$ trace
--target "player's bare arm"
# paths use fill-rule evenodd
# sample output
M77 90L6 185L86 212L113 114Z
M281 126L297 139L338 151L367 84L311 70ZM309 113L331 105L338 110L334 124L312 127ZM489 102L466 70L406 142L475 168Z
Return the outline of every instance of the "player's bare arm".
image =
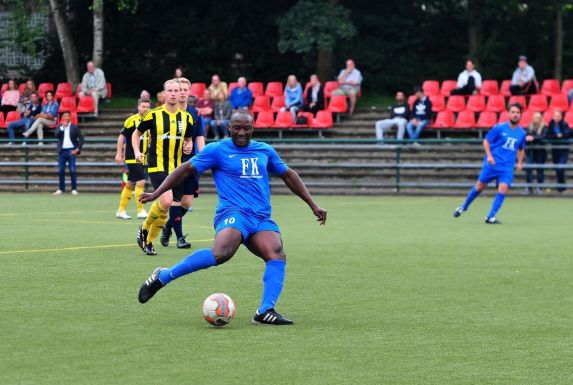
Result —
M201 152L205 146L205 137L203 136L198 136L196 139L197 152Z
M525 154L525 150L518 150L517 157L517 168L519 171L523 170L523 161Z
M193 142L192 138L186 138L183 147L183 153L187 155L191 154L193 149Z
M120 134L118 137L116 147L116 152L115 161L118 166L122 166L124 162L125 158L125 146L124 139L123 141L124 136Z
M139 147L140 140L143 134L139 131L135 129L132 135L132 145L134 152L134 156L137 162L139 163L143 163L143 155L140 150L140 145Z
M166 178L160 186L152 193L142 193L140 197L140 203L146 203L150 202L161 196L162 194L176 186L189 176L196 172L196 171L190 162L185 162L179 166L170 174Z
M491 151L491 147L489 141L486 139L484 139L483 144L484 150L486 154L487 160L490 165L495 165L495 159L494 159Z
M317 221L322 225L326 224L327 216L327 211L324 209L319 207L313 200L307 188L297 172L289 168L287 170L281 177L290 190L308 204L312 211L314 215L318 218Z

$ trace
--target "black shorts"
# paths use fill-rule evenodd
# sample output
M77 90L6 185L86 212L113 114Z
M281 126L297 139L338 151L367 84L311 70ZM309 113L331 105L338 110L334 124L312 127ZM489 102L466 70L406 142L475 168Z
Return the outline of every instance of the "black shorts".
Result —
M183 188L183 195L193 195L196 199L199 195L199 175L197 174L193 174L184 180L183 184L182 182Z
M145 174L143 166L140 164L135 163L133 164L127 164L128 172L128 181L132 182L136 182L141 180L145 180Z
M154 172L149 174L151 183L155 190L161 185L168 175L166 172ZM173 197L173 201L180 202L183 195L183 183L176 186L172 189Z

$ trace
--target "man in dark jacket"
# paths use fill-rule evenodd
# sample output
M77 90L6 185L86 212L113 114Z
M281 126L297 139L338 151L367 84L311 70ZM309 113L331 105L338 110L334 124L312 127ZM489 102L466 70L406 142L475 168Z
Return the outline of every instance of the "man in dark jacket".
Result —
M71 124L70 118L71 116L69 111L65 111L61 113L60 124L55 130L55 134L58 139L57 149L58 157L59 189L52 195L60 195L64 193L65 189L65 167L67 162L69 168L72 188L71 192L73 195L77 195L76 166L75 158L80 152L84 142L84 139L78 126Z
M324 109L324 93L323 88L316 74L310 75L310 85L306 92L306 101L303 107L303 111L311 112L315 115L319 111Z
M554 110L553 117L549 124L546 138L554 141L552 144L552 162L558 167L566 165L569 157L569 146L567 141L570 136L571 131L568 125L563 119L563 113L559 110ZM566 188L562 186L566 183L565 178L565 169L561 168L556 169L557 182L561 185L556 189L560 192L564 192Z
M376 137L379 142L384 139L384 131L393 127L397 127L396 139L400 140L404 139L404 135L410 114L409 107L405 99L405 94L400 91L396 93L396 103L391 108L391 112L390 119L378 120L375 125L376 133Z
M428 97L425 95L420 87L416 87L414 91L415 91L416 100L411 111L411 118L406 127L409 137L409 138L414 140L418 139L422 131L431 121L432 105Z

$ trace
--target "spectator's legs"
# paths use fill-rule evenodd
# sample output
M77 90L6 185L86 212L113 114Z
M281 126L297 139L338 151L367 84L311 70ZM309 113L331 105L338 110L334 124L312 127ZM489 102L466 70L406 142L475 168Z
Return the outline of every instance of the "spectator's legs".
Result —
M401 140L403 140L406 128L407 120L399 117L394 119L396 122L397 128L396 139Z
M385 120L380 120L375 123L376 137L377 141L382 141L384 138L384 131L390 128L396 124L395 120L397 119L383 119Z
M202 117L202 123L205 136L207 136L207 133L210 127L210 126L212 119L207 117Z
M547 162L546 161L547 155L547 151L544 149L537 149L539 150L534 150L534 161L536 164L541 166L537 168L537 175L538 189L544 182L544 170L542 166Z
M475 85L475 79L473 76L469 76L468 78L468 82L465 87L469 95L473 94L476 88Z
M526 184L527 182L526 191L528 191L531 187L532 179L533 169L529 168L526 168ZM531 167L534 163L534 151L536 150L528 150L526 153L526 164Z
M58 166L59 186L59 190L63 192L65 191L65 173L66 159L66 155L68 152L68 150L61 150L58 156Z
M518 85L511 85L510 88L510 93L513 95L523 95L524 93L522 87Z
M68 162L71 180L71 186L72 190L77 190L77 186L76 167L76 157L70 152L68 156Z
M350 106L349 113L351 116L354 112L356 102L357 98L357 94L354 92L350 92L349 91L348 96L350 100Z
M297 123L296 122L296 118L298 110L299 112L299 107L295 106L291 106L293 107L290 107L290 111L293 118L293 122Z
M20 120L12 122L7 125L8 136L11 144L15 139L15 129L19 127L25 126L24 119L20 119Z
M56 123L55 122L54 120L50 120L43 118L39 118L35 120L31 126L27 131L23 133L23 136L27 138L28 137L37 130L38 130L38 139L41 140L43 139L43 126L45 125L50 126Z
M412 139L417 139L419 138L421 133L426 126L428 125L429 121L430 120L422 120L417 126L415 132L414 136L416 136Z
M99 104L99 102L100 96L98 92L95 92L90 95L94 98L95 111L94 113L97 118L99 110L99 108L98 110Z
M408 135L409 139L416 139L412 137L415 135L415 130L414 132L415 126L412 122L408 122L406 126L406 128Z
M554 149L552 154L553 156L553 163L558 166L566 165L568 158L569 150L565 149ZM559 168L556 170L557 182L560 184L565 184L565 169ZM566 191L566 187L559 187L556 189L560 192Z
M220 136L221 139L227 137L228 135L228 128L229 120L224 119L223 121L222 119L222 125L219 130Z

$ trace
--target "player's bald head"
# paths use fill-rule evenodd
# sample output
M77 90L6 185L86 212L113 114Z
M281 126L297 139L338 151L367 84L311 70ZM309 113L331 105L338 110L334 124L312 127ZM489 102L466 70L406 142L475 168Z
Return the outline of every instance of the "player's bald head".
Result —
M253 124L254 120L253 115L247 110L242 109L238 109L232 113L230 121L231 125L233 122L240 121L246 121L250 124Z

